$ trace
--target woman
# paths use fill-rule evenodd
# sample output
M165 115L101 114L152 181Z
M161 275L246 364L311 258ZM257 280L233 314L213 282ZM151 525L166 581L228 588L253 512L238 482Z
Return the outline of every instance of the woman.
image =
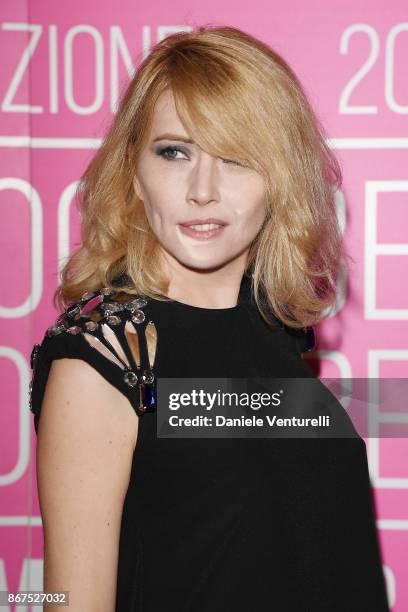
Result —
M364 441L359 437L329 439L169 438L158 436L156 381L161 378L286 377L316 379L300 354L307 349L312 327L334 302L337 269L346 262L333 201L333 184L339 187L341 173L297 79L281 57L260 41L233 27L202 27L193 32L175 34L158 43L138 70L125 93L111 130L83 177L81 193L82 244L66 264L56 298L65 310L32 353L31 409L35 416L39 497L44 529L45 590L69 590L71 610L235 612L247 610L376 612L388 610L372 505Z

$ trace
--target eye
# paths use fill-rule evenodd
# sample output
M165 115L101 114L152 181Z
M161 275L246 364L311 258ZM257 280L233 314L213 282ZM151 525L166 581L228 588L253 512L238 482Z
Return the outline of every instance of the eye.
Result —
M171 155L171 153L178 152L187 155L187 152L182 149L178 147L172 146L168 146L160 148L156 149L156 154L164 159L168 161L176 161L180 158L176 158L175 156Z

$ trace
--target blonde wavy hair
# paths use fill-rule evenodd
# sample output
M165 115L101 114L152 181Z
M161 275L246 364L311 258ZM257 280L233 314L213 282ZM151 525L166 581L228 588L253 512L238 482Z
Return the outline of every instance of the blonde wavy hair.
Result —
M324 131L313 111L297 78L283 58L266 44L237 28L202 26L191 32L180 32L159 41L140 65L124 94L113 122L102 144L86 170L79 185L78 196L81 225L81 244L61 269L61 283L54 295L54 303L63 308L79 299L84 292L110 286L116 276L126 274L129 281L121 288L126 292L166 300L168 281L159 269L160 246L149 225L142 202L135 194L133 183L136 162L148 136L155 103L165 88L171 88L179 117L187 132L201 148L213 155L236 160L252 168L264 177L266 193L266 215L264 224L250 247L246 271L251 276L253 295L262 316L269 324L274 325L273 315L289 327L298 328L317 324L336 300L336 283L340 269L348 264L335 209L334 191L341 186L342 174L338 161L326 143Z

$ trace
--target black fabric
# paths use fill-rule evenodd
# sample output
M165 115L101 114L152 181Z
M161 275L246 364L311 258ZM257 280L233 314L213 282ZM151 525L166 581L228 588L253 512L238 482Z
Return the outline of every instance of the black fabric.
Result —
M139 417L139 430L123 512L120 536L116 612L246 612L250 611L309 612L388 612L370 485L365 444L361 438L302 439L198 438L180 439L158 438L156 434L156 415L155 411ZM204 309L173 301L152 300L143 308L148 320L153 320L159 333L155 369L157 377L316 377L301 356L301 347L283 326L268 327L259 314L251 297L249 278L243 278L238 306L228 309ZM84 338L64 334L49 339L42 345L33 383L33 411L38 422L49 367L53 358L80 357L98 369L112 384L125 393L121 375L96 357L95 351L86 352Z

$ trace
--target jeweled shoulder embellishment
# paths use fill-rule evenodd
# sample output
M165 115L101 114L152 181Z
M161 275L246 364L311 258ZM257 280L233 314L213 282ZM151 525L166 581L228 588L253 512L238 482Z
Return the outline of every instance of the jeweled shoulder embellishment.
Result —
M106 287L96 292L85 292L77 303L70 304L46 333L49 337L66 332L73 335L81 334L87 343L109 361L122 370L123 380L136 394L136 411L139 416L156 408L156 380L154 369L157 341L157 331L153 321L149 321L143 326L146 316L142 308L148 304L148 298L139 295L127 301L128 295L123 293L120 289L116 291ZM148 363L142 358L145 353Z
M35 368L38 357L38 355L40 348L41 345L39 344L35 344L32 349L30 357L30 366L33 371Z

